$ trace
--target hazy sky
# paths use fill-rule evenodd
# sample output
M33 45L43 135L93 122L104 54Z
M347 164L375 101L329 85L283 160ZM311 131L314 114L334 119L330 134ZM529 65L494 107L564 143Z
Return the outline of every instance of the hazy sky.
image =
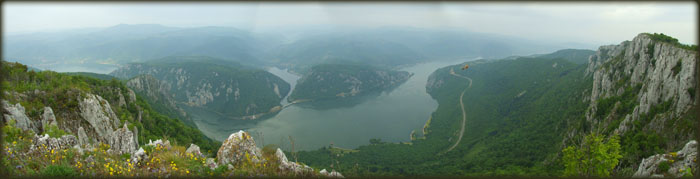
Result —
M246 3L223 2L215 3L173 3L160 2L138 3L126 2L92 3L81 2L67 3L55 3L37 2L33 3L3 2L3 31L10 33L58 30L91 27L105 27L121 24L159 24L178 27L213 26L230 26L254 31L296 25L346 25L364 27L395 26L407 26L427 28L448 28L508 35L526 38L554 40L595 44L617 44L624 40L630 40L640 32L661 32L677 38L682 42L696 44L697 28L696 20L697 6L691 2L664 3L660 2L610 3L599 2L563 3L537 2L518 3L510 2L488 3L463 2L425 3L317 3L313 2L297 3L262 2Z

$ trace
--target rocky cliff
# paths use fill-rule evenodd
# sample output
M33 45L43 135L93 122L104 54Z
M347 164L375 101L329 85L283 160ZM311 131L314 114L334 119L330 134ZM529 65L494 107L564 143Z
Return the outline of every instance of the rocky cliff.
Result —
M149 75L140 75L130 79L126 82L126 86L133 90L133 91L141 96L145 97L151 106L157 111L166 115L173 118L177 118L189 125L194 126L194 124L184 110L178 106L174 98L173 99L174 95L170 93L170 89L168 85L153 77Z
M585 96L583 100L588 103L584 124L569 131L565 141L590 132L602 133L609 136L616 135L621 136L621 144L624 153L616 172L623 172L624 168L639 170L635 175L644 176L652 176L655 171L649 171L651 166L650 161L660 162L660 153L667 153L680 148L695 139L697 130L697 120L694 112L697 105L697 51L696 47L678 43L676 39L660 34L641 33L630 41L625 41L617 45L611 45L601 46L595 54L590 56L584 78L592 79L592 85L590 89L582 92Z
M279 102L290 89L290 85L278 77L266 71L243 66L234 62L224 61L207 57L170 57L147 63L139 63L129 64L112 72L114 76L126 79L145 74L152 76L162 83L158 86L162 90L167 90L176 101L194 107L204 107L235 118L244 118L258 114L270 112L276 106L280 106Z
M614 128L614 133L623 134L635 127L634 123L642 123L642 125L635 125L643 130L662 133L676 129L683 129L688 128L676 125L686 125L675 121L689 113L690 109L694 107L697 101L695 97L697 81L696 67L697 63L697 52L683 47L678 44L656 40L657 34L642 33L630 41L625 41L618 45L601 46L594 56L590 57L586 74L593 77L593 85L590 92L590 106L585 119L599 128ZM676 146L686 142L694 135L693 131L674 131L674 135L680 135L671 146Z
M697 170L697 141L693 140L685 144L685 145L680 151L663 154L657 154L644 159L641 162L633 177L683 177L692 176L694 170Z

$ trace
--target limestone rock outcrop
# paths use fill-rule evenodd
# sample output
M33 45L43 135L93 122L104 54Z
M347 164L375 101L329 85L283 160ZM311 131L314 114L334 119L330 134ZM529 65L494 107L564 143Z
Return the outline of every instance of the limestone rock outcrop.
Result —
M33 143L30 147L30 152L35 151L42 151L61 150L70 148L78 144L76 137L72 135L66 135L59 137L50 136L47 134L42 135L35 135L33 139Z
M80 146L85 146L90 145L90 138L88 138L83 127L79 127L78 130L78 142Z
M31 130L35 132L35 133L39 133L38 127L33 124L32 120L29 119L26 115L25 108L19 103L13 105L9 104L9 102L3 99L2 103L3 107L9 114L4 114L4 117L6 121L13 120L15 120L15 126L24 130Z
M111 136L112 137L108 140L108 144L110 145L112 152L114 152L120 154L131 153L135 152L138 147L138 145L134 140L134 135L128 128L126 124L124 124L124 127L116 130Z
M279 161L279 169L284 172L290 172L295 174L296 175L300 175L309 174L313 172L312 168L306 165L301 165L294 162L289 162L286 156L281 149L278 148L275 154L275 158L276 156L278 163Z
M44 107L44 108L41 121L42 126L42 130L44 130L44 131L51 125L58 125L56 118L52 109L52 108L48 107Z
M98 141L102 141L106 143L111 137L110 136L114 129L119 126L119 120L116 115L112 110L108 102L98 95L91 94L87 94L84 98L79 98L80 116L89 123L96 133L96 137Z
M256 147L255 141L253 139L248 133L241 130L241 131L231 134L222 144L220 148L217 153L217 160L219 165L225 165L230 163L234 164L238 164L246 159L246 156L248 156L252 162L259 162L262 157L262 153L260 149Z
M203 155L200 150L199 146L195 145L196 144L192 144L187 148L186 153L190 153L194 155L199 157L203 157Z
M680 177L685 175L689 171L696 171L698 168L695 161L697 160L697 141L693 140L685 144L682 150L677 152L673 152L668 154L657 154L644 159L643 159L633 177ZM665 164L667 166L660 167ZM661 170L666 169L665 172Z
M590 122L602 121L595 115L598 110L597 101L609 97L622 95L625 91L637 85L641 86L636 96L637 105L630 114L620 114L625 119L616 130L616 133L624 133L629 129L628 125L639 119L640 115L648 113L652 107L665 102L670 102L670 111L667 115L653 116L653 124L663 124L667 119L676 118L686 113L698 99L693 97L697 80L696 74L697 52L679 47L675 44L656 41L648 34L642 33L630 41L625 41L618 45L601 46L597 52L589 58L589 64L585 74L593 76L593 85L590 96L590 109L586 114L586 119ZM664 125L654 125L653 128L660 128ZM658 131L661 129L652 129Z

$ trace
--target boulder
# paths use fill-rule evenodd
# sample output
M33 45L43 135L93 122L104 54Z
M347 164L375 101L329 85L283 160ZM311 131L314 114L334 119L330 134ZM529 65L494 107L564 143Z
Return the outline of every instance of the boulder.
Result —
M256 163L262 159L261 150L257 148L254 140L248 133L241 130L241 131L231 134L222 144L220 148L217 153L217 159L219 165L225 165L231 163L235 165L240 163L246 160L246 156L248 156L250 160Z
M216 163L214 158L207 158L206 160L206 164L209 168L213 170L218 167L217 163Z
M344 176L338 172L334 171L333 171L327 176L331 177L340 178L344 178Z
M131 160L133 164L137 164L137 163L148 159L148 157L144 149L143 148L139 148L137 151L132 154L132 160Z
M192 143L186 151L186 153L190 153L195 155L196 156L201 157L203 156L201 152L199 147L197 145L193 144Z
M139 145L134 141L134 137L132 132L128 130L127 124L124 124L123 128L118 129L112 134L110 139L108 140L108 144L110 145L112 152L114 152L120 154L129 153L133 153Z
M162 141L161 139L157 139L159 140L153 141L149 140L149 143L145 144L148 146L152 146L156 147L160 145L160 146L170 148L171 146L169 141L168 140Z
M677 152L673 152L668 154L657 154L644 159L641 162L638 169L633 176L634 177L679 177L683 176L686 172L686 170L691 169L691 171L697 170L697 166L695 162L697 159L697 142L694 140L692 140L686 144L683 149ZM668 171L659 171L659 167L662 163L668 163L669 167Z
M318 173L322 176L329 177L340 178L344 178L344 176L338 172L337 172L333 170L333 171L329 173L325 168Z
M79 145L82 146L86 146L90 144L90 140L87 136L83 127L79 127L78 130L78 135Z
M278 148L275 154L275 158L276 156L278 163L279 161L279 169L281 172L288 173L293 173L294 175L298 175L309 174L313 173L313 169L310 167L306 165L301 165L294 162L290 162L282 150Z
M20 103L18 103L14 105L9 104L9 102L3 99L2 103L3 107L10 114L4 114L4 116L5 120L9 121L10 120L15 120L15 126L18 128L25 130L31 130L35 132L35 133L39 133L40 132L37 127L33 125L32 121L26 116L25 109Z
M52 108L48 107L44 107L44 108L41 121L42 126L41 126L44 131L51 125L58 125L56 121L56 118L53 112Z

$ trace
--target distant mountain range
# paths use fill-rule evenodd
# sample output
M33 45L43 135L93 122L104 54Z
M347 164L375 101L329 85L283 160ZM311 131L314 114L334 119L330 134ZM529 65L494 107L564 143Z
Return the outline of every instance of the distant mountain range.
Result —
M289 34L283 29L267 32L252 32L230 27L218 27L212 26L187 28L171 27L155 24L139 24L135 25L122 24L111 27L82 30L78 29L71 31L29 33L3 36L3 58L9 61L16 61L41 68L55 68L59 65L91 65L90 67L105 65L119 66L131 62L141 62L171 56L208 56L258 66L298 66L307 68L316 64L336 62L357 62L383 66L391 66L416 63L434 60L477 57L492 58L548 52L564 47L554 43L535 41L503 36L488 34L402 27L334 30L330 29L290 29ZM74 71L80 69L70 68L63 71Z

